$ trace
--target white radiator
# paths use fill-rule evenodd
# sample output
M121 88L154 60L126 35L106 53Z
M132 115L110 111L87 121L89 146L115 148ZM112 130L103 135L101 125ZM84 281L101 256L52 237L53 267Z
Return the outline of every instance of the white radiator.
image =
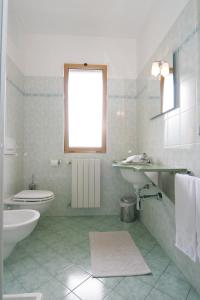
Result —
M71 208L96 208L100 207L100 159L73 159L72 162L72 199Z

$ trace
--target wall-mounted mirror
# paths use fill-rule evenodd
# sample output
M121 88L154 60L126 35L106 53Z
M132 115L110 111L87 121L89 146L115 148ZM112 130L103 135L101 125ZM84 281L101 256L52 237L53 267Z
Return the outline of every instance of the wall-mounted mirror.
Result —
M156 77L150 76L148 88L149 102L150 118L152 119L172 110L176 108L177 108L178 104L177 97L177 69L176 65L177 59L177 53L175 52L167 57L165 61L167 61L169 65L169 74L165 75L166 76L159 75Z
M164 77L165 76L161 76L160 81L160 97L161 113L164 113L175 108L175 93L174 74L174 69L172 68L169 69L169 74Z

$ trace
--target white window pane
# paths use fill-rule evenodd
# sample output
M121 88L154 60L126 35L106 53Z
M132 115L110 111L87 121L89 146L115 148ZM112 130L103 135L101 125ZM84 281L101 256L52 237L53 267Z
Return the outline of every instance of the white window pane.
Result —
M83 70L69 69L68 88L68 109L69 131L69 147L102 147L102 125L103 103L103 81L102 70Z

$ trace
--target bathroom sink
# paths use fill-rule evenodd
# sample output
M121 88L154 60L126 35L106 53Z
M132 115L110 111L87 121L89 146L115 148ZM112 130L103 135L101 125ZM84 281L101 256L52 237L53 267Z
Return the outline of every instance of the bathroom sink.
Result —
M143 187L145 185L149 183L150 183L150 181L146 175L142 172L135 171L132 169L124 168L120 168L121 174L124 179L130 183L132 183L134 187L134 189L138 189Z
M116 161L111 165L120 169L121 174L126 181L133 184L134 189L136 190L141 188L152 181L154 180L150 180L146 174L156 172L170 172L175 174L176 173L187 173L188 170L184 168L175 167L159 165L150 163L144 164L138 164L128 163L124 164L124 163L119 161Z
M126 169L132 169L133 171L144 172L162 172L181 173L186 173L189 171L185 168L161 165L149 163L143 164L125 163L127 164L120 162L122 161L116 161L111 165L114 167Z

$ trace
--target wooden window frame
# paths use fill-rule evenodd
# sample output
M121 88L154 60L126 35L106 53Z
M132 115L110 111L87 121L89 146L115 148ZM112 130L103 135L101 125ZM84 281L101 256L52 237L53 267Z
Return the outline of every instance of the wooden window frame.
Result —
M107 121L106 123L107 117L107 65L98 65L88 64L84 63L86 64L64 64L64 118L64 153L105 153L106 151L106 135L107 125L106 127ZM100 70L102 71L103 79L103 101L102 122L102 146L100 147L69 147L69 138L68 140L69 132L68 107L68 82L69 70L71 69L92 70Z

